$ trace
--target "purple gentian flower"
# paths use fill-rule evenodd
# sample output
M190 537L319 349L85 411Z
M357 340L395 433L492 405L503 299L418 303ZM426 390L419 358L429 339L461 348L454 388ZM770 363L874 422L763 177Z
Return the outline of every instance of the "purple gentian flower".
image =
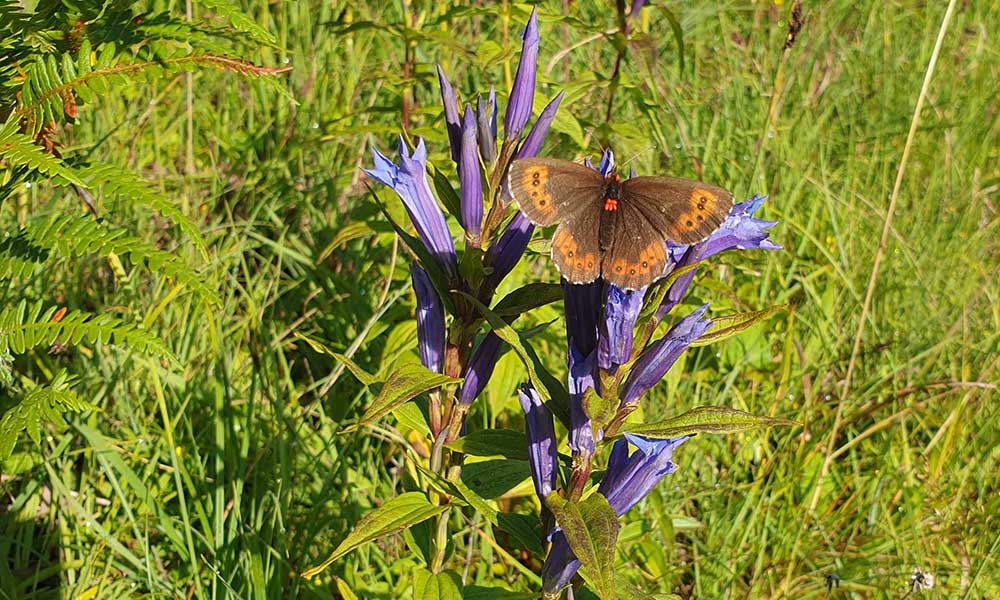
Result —
M660 339L649 345L633 367L620 392L621 402L623 406L635 403L647 391L663 377L683 351L708 330L712 321L702 318L709 304L706 303L680 320Z
M650 439L626 433L623 438L617 441L613 447L605 473L598 489L618 516L622 515L648 495L661 479L675 470L676 466L672 461L672 452L690 436L662 440ZM542 569L543 589L546 593L554 593L568 584L580 566L562 532L558 531L552 536L552 545ZM629 455L628 450L629 441L636 447L636 451Z
M570 397L570 429L568 441L570 448L575 452L591 453L594 448L594 435L582 404L584 394L587 388L595 388L595 373L598 338L598 323L602 293L602 284L598 282L583 284L572 284L563 279L564 306L568 347L568 389Z
M543 109L528 135L516 153L516 158L526 158L535 156L541 148L544 138L553 119L564 96L564 92L560 91Z
M486 335L472 354L459 392L459 402L464 405L470 405L485 387L494 372L503 344L502 340L491 330Z
M554 490L557 476L557 441L555 436L553 416L549 410L542 402L535 389L528 384L523 384L519 391L518 398L525 415L525 432L527 440L530 470L537 495L543 499Z
M413 262L410 267L411 279L417 302L416 307L417 335L421 363L428 369L438 373L442 373L442 365L445 346L445 318L443 308L439 296L433 287L427 274L417 263Z
M460 156L458 166L460 185L460 206L464 229L472 238L478 240L480 235L483 212L483 201L479 157L477 152L476 133L476 119L471 106L466 106L462 132Z
M476 112L477 128L477 135L480 153L486 166L491 166L497 157L496 146L496 100L494 87L491 85L487 103L484 103L482 96L478 95Z
M613 373L622 364L628 361L632 351L634 327L641 311L646 288L628 292L610 283L606 287L605 294L604 315L600 322L600 336L598 350L598 366L602 369Z
M529 20L522 34L522 48L518 66L505 113L504 124L506 140L516 140L531 115L535 88L536 62L538 53L539 37L537 22L536 9L533 7Z
M437 69L441 94L445 115L445 121L448 132L451 150L451 155L454 161L458 162L461 148L462 130L462 126L457 107L454 91L441 66L437 64Z
M449 276L457 275L457 260L453 241L447 226L444 215L431 190L427 176L426 165L426 150L423 140L419 140L411 156L401 136L399 144L400 165L396 165L379 152L377 148L373 148L374 168L364 170L369 176L394 190L400 197L420 238L429 252L441 265Z
M491 244L485 262L491 270L486 277L494 289L519 261L531 238L534 228L533 224L519 210L499 238Z
M691 265L721 252L732 249L753 249L774 250L782 248L769 239L767 230L777 222L753 218L752 215L766 199L766 196L754 195L751 199L734 205L729 214L720 227L705 240L692 245L680 245L668 242L668 255L675 269ZM672 284L656 313L656 318L661 319L680 301L696 274L693 270L679 277Z

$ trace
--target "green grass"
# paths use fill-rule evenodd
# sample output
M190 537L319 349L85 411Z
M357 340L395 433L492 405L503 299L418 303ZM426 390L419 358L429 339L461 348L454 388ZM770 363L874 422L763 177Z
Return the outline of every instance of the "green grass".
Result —
M767 192L764 217L780 221L771 234L784 251L726 254L699 277L687 303L710 301L715 314L788 303L791 308L729 342L690 351L642 405L647 419L712 404L797 420L804 426L690 441L674 456L679 470L624 519L617 571L643 588L698 598L826 598L828 574L841 578L829 598L903 598L914 566L935 575L935 587L910 597L971 599L1000 597L1000 438L997 383L1000 351L1000 198L999 7L994 0L961 1L951 17L910 149L849 388L843 389L870 275L917 101L946 3L830 1L806 3L806 24L791 50L782 52L792 3L663 2L683 30L684 67L664 8L646 8L644 28L659 51L654 66L625 62L606 123L615 46L591 34L615 27L613 4L573 3L574 20L561 20L561 2L540 4L539 100L568 92L543 153L564 158L596 157L605 142L640 172L696 176L733 189L739 198ZM144 322L167 342L184 367L173 371L152 358L115 347L80 345L53 355L42 349L19 358L24 369L45 375L63 367L78 375L80 396L103 409L50 428L39 444L22 438L0 481L0 598L96 597L337 598L335 576L362 598L408 597L415 560L399 535L352 552L311 581L296 574L323 559L362 515L412 482L415 440L391 418L368 430L338 432L371 398L346 371L296 338L296 332L321 339L375 373L416 357L407 261L366 192L359 168L370 164L370 147L393 148L404 94L414 105L407 134L426 138L433 162L446 167L448 153L433 65L441 62L463 99L493 83L503 96L514 72L525 4L446 14L434 3L419 4L410 34L414 71L403 77L404 41L388 24L410 23L398 3L243 3L245 14L278 37L278 47L239 55L260 65L295 67L281 78L296 104L262 83L211 70L195 71L187 106L185 75L139 84L80 107L79 124L60 133L64 156L88 154L139 171L199 224L210 255L203 281L224 300L217 308L162 274L134 268L122 279L105 261L68 259L5 288L4 305L26 297ZM531 589L531 580L478 534L494 535L482 520L454 518L455 565L472 555L465 583ZM98 197L100 214L196 265L203 260L190 239L137 207ZM513 388L524 374L512 353L505 356L469 423L521 425ZM62 188L36 186L0 213L7 230L26 215L57 214L80 204ZM557 373L564 372L562 328L556 324L531 341ZM532 255L505 283L504 291L532 279L556 280L549 258ZM349 223L369 225L320 261L320 254ZM557 307L524 318L524 327L557 318ZM830 473L818 477L833 433ZM579 44L549 68L549 62L566 44ZM512 506L531 507L529 495Z

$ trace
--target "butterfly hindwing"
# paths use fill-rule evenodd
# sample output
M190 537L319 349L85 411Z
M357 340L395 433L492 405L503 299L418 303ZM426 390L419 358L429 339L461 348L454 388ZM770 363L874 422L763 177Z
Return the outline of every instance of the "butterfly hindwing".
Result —
M543 227L561 220L565 221L582 211L600 204L604 181L600 174L584 165L565 160L546 158L527 158L514 161L509 170L508 181L510 192L519 208L532 223Z
M612 227L611 242L603 255L601 270L604 279L620 288L631 290L639 289L649 285L661 277L667 265L666 245L664 236L635 204L628 204L623 201L618 203L618 209L606 214L602 226Z
M730 192L715 186L680 178L643 176L629 179L621 183L621 204L628 204L641 212L651 225L668 239L681 244L695 243L706 238L721 225L733 206L733 197Z
M553 235L551 255L554 262L564 278L575 284L588 283L600 276L602 255L599 240L599 232L601 224L601 207L597 202L593 202L563 219Z

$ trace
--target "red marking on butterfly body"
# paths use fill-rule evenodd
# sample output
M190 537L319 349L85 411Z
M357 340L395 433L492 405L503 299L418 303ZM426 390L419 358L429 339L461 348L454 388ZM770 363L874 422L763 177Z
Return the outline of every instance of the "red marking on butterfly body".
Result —
M605 199L605 203L603 209L606 211L614 211L617 209L618 199L609 197Z

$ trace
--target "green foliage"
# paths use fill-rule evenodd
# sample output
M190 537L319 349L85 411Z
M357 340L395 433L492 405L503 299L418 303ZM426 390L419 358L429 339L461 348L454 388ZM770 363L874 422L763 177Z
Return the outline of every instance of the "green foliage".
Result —
M430 519L357 547L308 580L299 573L323 560L371 512L416 486L426 461L427 406L419 397L360 431L344 435L380 390L358 383L346 369L382 380L398 366L415 362L413 308L402 244L393 263L393 234L363 185L373 146L393 147L397 131L425 138L433 163L450 164L433 64L443 64L463 104L493 83L502 99L516 70L518 37L529 4L194 2L190 20L181 3L37 2L0 3L0 154L0 309L66 306L93 319L109 314L160 339L182 366L167 370L159 357L125 346L41 345L0 359L0 423L64 371L64 389L102 410L79 412L60 403L39 419L39 441L20 440L0 470L0 597L409 598L433 530ZM698 435L674 454L677 471L622 522L614 568L619 597L748 598L901 598L916 565L936 575L936 586L909 598L1000 598L1000 488L997 375L1000 322L998 277L996 61L990 34L1000 29L995 3L971 0L953 16L910 158L838 434L830 436L888 198L944 4L836 2L804 3L806 24L793 48L784 50L791 3L647 3L626 45L604 34L616 26L609 2L542 3L538 101L567 92L542 154L575 159L597 156L603 144L640 173L700 177L746 196L768 192L762 218L779 220L772 234L785 252L720 258L721 268L701 266L689 302L712 301L711 315L747 315L764 306L789 306L733 337L691 351L642 403L632 422L657 423L701 406L731 406L749 414L778 414L804 424L730 436ZM514 435L471 443L462 483L497 512L496 527L468 503L455 501L443 574L460 568L465 599L537 598L545 533ZM93 60L111 43L129 81L105 72L73 91L78 117L65 116L65 98L56 91L38 108L57 122L34 137L13 115L29 67L37 99L52 62L66 84L65 56L76 63L85 39ZM564 345L559 302L533 307L511 329L554 399L565 374ZM510 389L526 375L518 355L510 351L469 415L469 432L524 428ZM65 232L79 220L89 236L118 232L149 244L135 255L37 243L32 235L59 221ZM544 246L534 246L495 297L556 277ZM139 257L151 248L174 256L221 304ZM294 65L287 78L243 76L241 59L263 65ZM535 298L520 292L509 307L489 305L500 319ZM830 451L836 457L822 484L817 473ZM384 193L387 210L405 224L399 204ZM147 64L190 55L203 62ZM80 215L89 195L99 218ZM817 485L821 492L815 512L806 510ZM628 50L614 78L619 47Z
M96 214L96 200L151 209L171 219L195 245L203 262L211 257L198 225L171 198L157 191L139 175L113 162L85 161L85 153L64 154L60 147L80 115L81 106L95 109L126 89L206 66L246 76L271 75L281 70L260 67L218 51L220 47L198 25L162 14L149 18L132 12L127 3L46 3L33 13L25 13L16 2L0 3L0 29L5 33L0 68L0 207L23 206L26 190L42 185L69 187ZM60 216L20 215L21 226L9 229L0 244L0 285L7 300L0 312L0 354L12 356L4 364L7 392L12 392L18 363L13 359L43 345L110 344L178 362L159 335L113 316L76 309L58 315L47 293L39 297L29 278L43 269L70 269L102 257L122 280L128 277L120 258L127 255L133 267L174 279L180 285L193 289L206 304L217 307L222 303L216 291L204 283L205 275L190 266L188 258L161 248L149 238L131 234L128 228L91 215L77 216L53 199L50 210ZM25 428L36 442L43 418L51 420L59 408L81 411L85 404L65 388L74 379L61 376L41 385L27 372L20 374L33 391L4 403L5 427L0 444L4 456L11 454L16 433ZM273 39L226 2L216 5L237 30L273 44Z
M176 360L163 342L158 337L143 330L134 324L129 324L109 315L94 315L78 310L69 311L60 317L55 317L56 306L44 310L41 300L30 307L25 299L19 305L0 308L0 353L13 352L20 355L39 345L64 344L78 344L84 340L93 344L114 344L167 359Z
M61 370L48 385L38 386L25 393L19 404L5 412L0 419L0 466L9 457L13 450L17 438L22 431L27 431L29 437L37 443L41 437L41 423L52 422L63 428L67 427L61 413L66 411L81 412L98 408L84 400L70 388L75 383L74 378Z

